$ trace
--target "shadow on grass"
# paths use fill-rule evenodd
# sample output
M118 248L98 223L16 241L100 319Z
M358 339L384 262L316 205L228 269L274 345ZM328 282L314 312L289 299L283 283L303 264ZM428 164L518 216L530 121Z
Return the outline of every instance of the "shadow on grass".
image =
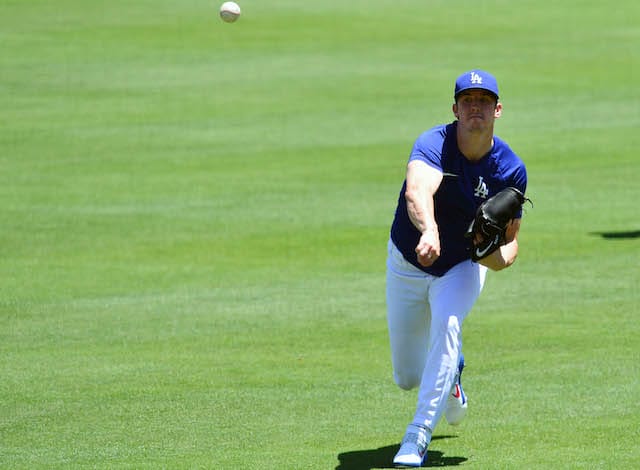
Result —
M394 468L392 461L400 445L396 444L375 449L371 449L345 452L339 454L338 459L340 463L334 470L362 470ZM427 456L427 460L422 467L441 467L456 466L468 460L464 457L451 457L445 456L442 452L429 448ZM456 436L435 436L432 442L438 439L452 438Z
M629 239L640 238L640 229L635 231L629 231L607 232L593 232L590 234L594 235L599 236L605 239Z

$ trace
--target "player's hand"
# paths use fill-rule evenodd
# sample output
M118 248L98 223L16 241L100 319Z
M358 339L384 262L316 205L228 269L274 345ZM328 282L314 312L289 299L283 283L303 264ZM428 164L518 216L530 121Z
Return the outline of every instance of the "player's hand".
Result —
M511 233L513 228L515 219L510 219L506 226L505 230L507 234L507 241L509 241L514 237L508 237L509 233ZM476 246L481 244L485 239L485 237L479 232L478 232L474 234L473 243Z
M417 255L418 262L425 267L429 267L437 260L440 255L440 244L438 231L434 229L429 229L422 233L420 240L415 250Z

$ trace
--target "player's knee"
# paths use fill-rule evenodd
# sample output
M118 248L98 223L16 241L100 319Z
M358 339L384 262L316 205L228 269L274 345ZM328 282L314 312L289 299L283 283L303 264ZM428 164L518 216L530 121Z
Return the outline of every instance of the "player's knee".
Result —
M420 382L420 377L415 376L415 374L404 374L394 373L394 381L398 387L404 390L411 390L419 386Z

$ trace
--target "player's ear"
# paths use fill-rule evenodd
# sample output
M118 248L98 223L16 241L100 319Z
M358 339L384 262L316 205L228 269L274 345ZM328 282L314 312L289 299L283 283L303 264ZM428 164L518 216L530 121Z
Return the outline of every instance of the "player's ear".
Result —
M496 104L495 110L494 114L495 118L499 118L501 116L502 112L502 106L501 102L498 101Z
M455 117L458 118L459 118L458 113L458 108L457 103L454 103L452 106L452 111Z

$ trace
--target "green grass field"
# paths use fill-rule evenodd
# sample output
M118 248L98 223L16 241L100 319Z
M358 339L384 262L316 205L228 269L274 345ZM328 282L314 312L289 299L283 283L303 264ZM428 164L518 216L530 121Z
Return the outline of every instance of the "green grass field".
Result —
M388 467L415 406L416 392L403 392L392 383L384 303L384 271L388 231L411 143L425 128L450 120L454 77L474 66L491 70L499 79L505 111L495 130L526 160L534 208L527 210L520 235L521 255L512 269L489 276L485 291L465 324L465 388L470 400L469 416L460 427L437 426L427 465L495 469L639 468L640 462L640 250L638 201L640 194L640 4L636 2L555 1L239 0L244 14L236 24L222 24L212 1L143 0L110 2L3 0L0 4L0 218L0 468L160 468L365 470Z

